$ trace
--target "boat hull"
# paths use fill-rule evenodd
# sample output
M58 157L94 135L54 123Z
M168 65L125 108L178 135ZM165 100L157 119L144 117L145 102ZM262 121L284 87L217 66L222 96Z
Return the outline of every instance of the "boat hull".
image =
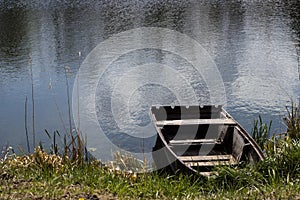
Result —
M222 165L238 165L242 163L247 163L254 164L265 158L262 151L249 134L220 106L210 106L168 106L152 107L150 114L157 132L157 139L152 153L157 170L167 171L169 173L182 173L208 175L213 171L214 167Z

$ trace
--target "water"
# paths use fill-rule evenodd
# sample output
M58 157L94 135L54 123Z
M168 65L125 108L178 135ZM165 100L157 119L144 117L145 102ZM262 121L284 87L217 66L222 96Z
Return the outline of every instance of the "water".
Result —
M88 54L99 44L115 34L138 27L162 27L183 33L197 41L204 47L216 64L225 87L226 95L226 109L250 132L254 121L260 114L266 122L273 120L273 132L286 131L281 119L285 114L285 107L291 98L297 99L300 93L300 87L298 64L300 33L300 5L298 1L245 1L190 1L91 1L52 1L0 1L0 132L1 136L0 147L7 144L26 147L24 101L28 96L28 129L32 133L30 66L33 70L35 109L35 123L37 139L46 145L50 143L44 132L45 128L51 133L57 129L63 134L68 127L68 108L64 67L69 66L71 73L67 76L71 88L78 69ZM97 118L102 124L104 132L111 131L112 139L119 140L112 117L107 110L110 106L112 90L124 73L135 69L134 66L150 63L160 63L172 65L196 91L196 97L201 105L206 103L209 91L203 77L198 76L184 60L171 53L156 49L145 49L128 53L113 63L111 67L101 79L104 84L97 86ZM140 87L131 94L129 103L125 104L121 99L116 99L111 103L122 104L120 108L128 108L130 121L118 114L116 120L131 132L130 136L136 138L150 138L149 143L144 143L146 151L151 150L154 134L148 113L150 105L178 103L178 97L170 89L159 84L159 80L170 77L170 73L156 73L158 68L152 66L139 71L135 74L129 74L132 78L122 80L135 80L135 83L127 81L128 87L140 84L145 76L152 77L161 75L161 79L156 79L158 83L152 83ZM185 86L178 85L181 95L189 99ZM147 128L143 135L131 126L137 126ZM193 48L185 48L191 55L195 53ZM48 89L50 81L53 89ZM132 140L132 144L142 141ZM115 112L124 112L116 108ZM94 72L90 70L90 75L93 76ZM88 139L95 141L93 137Z

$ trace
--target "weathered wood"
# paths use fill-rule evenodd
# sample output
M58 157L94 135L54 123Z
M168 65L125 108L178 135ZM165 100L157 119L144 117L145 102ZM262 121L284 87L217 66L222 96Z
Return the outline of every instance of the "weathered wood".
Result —
M209 125L213 124L220 125L236 125L236 122L232 119L221 119L217 118L219 119L191 119L175 120L171 120L157 121L156 124L157 126L174 125Z
M199 166L208 166L227 165L234 165L238 164L237 162L232 155L211 155L207 156L180 156L179 158L187 165L192 167Z
M190 145L195 144L210 143L217 143L217 140L215 139L194 139L190 140L192 139L188 139L186 140L170 140L169 143L171 145Z
M207 162L183 162L187 165L193 167L204 167L204 166L208 167L212 166L225 165L233 165L237 164L236 162L228 161L209 161Z
M232 155L208 155L204 156L179 156L178 158L182 160L183 161L232 161L230 160L234 161L234 159Z
M199 172L200 175L208 177L214 175L218 174L215 172Z

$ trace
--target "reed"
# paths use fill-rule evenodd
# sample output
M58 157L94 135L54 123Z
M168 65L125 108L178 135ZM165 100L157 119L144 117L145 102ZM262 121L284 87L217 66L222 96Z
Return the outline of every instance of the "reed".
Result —
M258 120L254 120L254 123L252 131L252 136L253 138L263 151L265 148L265 146L267 142L270 135L270 131L272 123L272 121L269 122L269 124L265 123L264 124L260 115L259 116Z
M53 90L53 84L51 78L49 84L49 88L59 116L60 120L65 131L65 134L61 135L59 131L55 130L52 134L45 130L45 133L51 142L50 149L50 153L61 156L65 159L65 158L69 160L73 163L81 163L88 158L87 153L85 146L86 146L86 140L84 140L82 135L79 130L79 126L77 129L73 129L71 111L71 107L70 90L68 77L71 73L71 68L65 65L64 70L66 88L67 102L67 107L69 126L69 131L66 127L63 119L61 110L58 105ZM39 146L42 150L43 148L41 142Z
M34 84L33 73L32 58L30 54L29 66L30 64L30 71L31 87L31 92L32 108L32 131L33 143L33 147L35 147L36 143L35 126L35 107L34 90Z
M52 80L50 77L49 86L50 87L48 87L50 91L53 101L55 105L56 109L57 112L62 125L64 130L66 134L68 134L68 130L67 129L64 121L62 115L62 113L59 107L56 99L55 96L53 89L53 85Z
M24 122L25 130L26 139L27 149L28 153L30 153L30 149L29 136L28 130L27 119L27 105L28 99L26 95L24 106L24 116L25 114L24 118Z
M77 115L78 117L77 122L78 120L77 132L80 132L80 100L79 95L80 97L79 91L80 93L79 88L79 73L76 75L78 76L76 80L77 82L77 89L76 87L77 93ZM78 72L79 70L79 69L81 61L81 53L79 50L78 55Z
M298 71L298 77L300 81L300 44L296 44L295 47L296 52L297 56Z
M73 137L72 134L73 131L72 126L71 108L70 95L69 83L68 78L68 74L72 73L70 71L70 67L66 66L64 67L65 77L66 88L67 100L68 113L69 127L69 132L71 135L71 137Z
M66 134L62 135L56 129L53 133L53 134L49 133L49 131L45 129L45 133L50 141L50 148L48 152L51 154L56 155L62 157L62 159L72 163L80 165L84 163L88 159L85 146L86 146L85 142L79 134L75 135L77 136L72 137ZM42 145L40 142L39 148L43 150L45 149L46 150Z

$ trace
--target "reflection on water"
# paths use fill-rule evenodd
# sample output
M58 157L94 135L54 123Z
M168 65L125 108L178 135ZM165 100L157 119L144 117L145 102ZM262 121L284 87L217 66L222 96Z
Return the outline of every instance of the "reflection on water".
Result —
M273 119L274 129L283 129L280 121L290 97L296 98L300 93L296 47L300 40L300 6L298 1L234 1L228 2L215 0L209 3L200 1L164 1L160 0L150 1L68 1L50 0L46 1L0 1L0 131L1 135L0 146L8 143L25 146L24 123L24 105L25 97L31 97L30 86L29 66L32 61L36 106L36 129L40 135L38 139L47 142L43 129L48 129L50 133L57 129L63 132L63 126L67 126L67 106L66 85L64 77L64 66L70 66L72 73L69 77L70 84L72 84L79 65L94 47L114 34L127 30L143 26L164 27L181 32L193 38L203 45L215 61L223 79L226 90L227 110L250 131L254 119L260 114L267 120ZM176 101L176 97L166 88L155 84L140 88L133 93L129 107L133 123L143 126L149 124L148 111L149 104L168 104ZM120 59L114 64L126 71L131 64L153 62L160 63L169 58L168 64L181 65L183 61L172 55L156 51L141 52L137 55L132 54ZM191 72L188 81L196 88L198 97L200 103L205 102L208 95L205 84L202 79ZM108 84L98 88L101 95L100 101L106 102L110 100L108 96L112 91ZM52 91L65 121L63 125L59 119L58 112L48 86L51 78L53 87ZM167 98L159 98L155 99L153 91L159 91L165 93ZM107 122L109 129L113 127ZM78 56L79 50L83 56ZM111 76L117 72L111 71ZM32 124L29 118L28 125ZM184 67L181 72L186 72Z

